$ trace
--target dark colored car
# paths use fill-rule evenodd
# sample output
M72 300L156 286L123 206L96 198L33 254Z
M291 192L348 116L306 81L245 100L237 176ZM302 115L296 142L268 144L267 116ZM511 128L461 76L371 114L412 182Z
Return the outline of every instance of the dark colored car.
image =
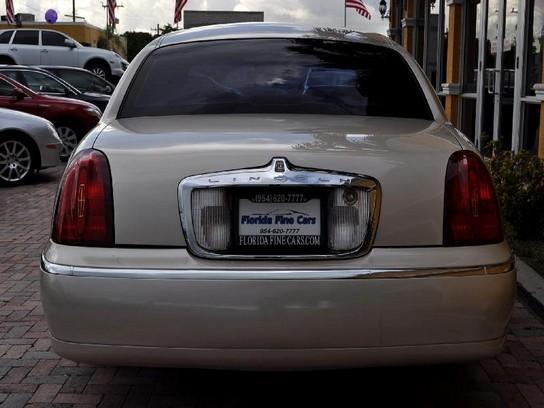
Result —
M115 88L115 85L103 78L85 69L73 67L61 66L40 66L38 67L49 72L60 78L80 91L84 93L96 93L108 95L112 94Z
M23 85L0 73L0 108L4 108L16 110L36 115L51 121L54 125L64 145L61 153L61 157L67 157L85 135L90 130L100 121L101 113L97 107L87 102L78 100L44 95L40 95Z
M35 92L43 95L64 97L73 99L77 99L91 103L95 105L103 112L111 96L97 93L83 93L60 78L45 70L39 68L22 66L0 66L0 73L1 73L26 86Z

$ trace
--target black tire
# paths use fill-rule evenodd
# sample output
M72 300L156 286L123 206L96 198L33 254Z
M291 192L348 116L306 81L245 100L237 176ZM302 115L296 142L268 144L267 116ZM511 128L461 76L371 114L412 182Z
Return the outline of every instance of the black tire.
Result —
M4 56L0 56L0 65L15 65L15 61L9 57Z
M33 177L37 164L35 147L22 138L15 136L0 136L0 186L15 186L25 183Z
M109 65L107 63L100 61L90 61L85 67L87 70L109 81L112 79L111 72Z

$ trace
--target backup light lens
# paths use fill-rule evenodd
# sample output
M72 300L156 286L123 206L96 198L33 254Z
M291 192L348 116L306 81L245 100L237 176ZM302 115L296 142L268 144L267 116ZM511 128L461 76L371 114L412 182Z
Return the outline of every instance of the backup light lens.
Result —
M197 189L192 192L192 213L193 225L197 242L204 249L215 251L223 251L229 248L231 237L231 207L228 192L223 188L212 188L208 189Z
M75 156L68 166L62 180L53 221L52 240L58 243L66 245L97 246L112 246L114 242L113 199L110 169L107 159L103 153L97 150L90 149L82 151Z
M367 232L370 215L370 210L368 193L365 189L345 188L334 188L331 192L329 198L328 233L328 241L329 249L336 252L354 250L362 246L365 240Z
M484 164L478 155L470 151L457 151L449 159L446 173L445 190L444 223L444 245L449 246L479 245L497 243L503 240L502 228L499 208L491 178Z

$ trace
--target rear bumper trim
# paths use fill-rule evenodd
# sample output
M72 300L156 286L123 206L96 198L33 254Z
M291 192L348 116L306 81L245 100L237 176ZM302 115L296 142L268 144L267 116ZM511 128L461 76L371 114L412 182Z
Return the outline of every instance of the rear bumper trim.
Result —
M473 276L490 275L510 272L515 268L514 257L505 263L478 266L408 269L397 268L363 269L348 269L278 270L263 269L243 270L239 269L233 270L225 269L221 270L207 269L157 269L107 268L72 266L57 264L50 262L42 254L41 263L41 268L43 272L56 275L83 277L123 278L134 279L174 279L207 280L286 280L294 279L299 280L309 279L314 280L327 279L398 279L428 277L459 276Z
M504 337L484 341L402 346L346 348L256 349L187 348L175 347L153 347L122 345L90 344L64 341L51 337L52 348L56 353L70 360L86 362L93 364L165 367L185 367L260 371L265 370L331 369L378 366L395 366L428 363L432 364L471 361L494 356L502 349Z

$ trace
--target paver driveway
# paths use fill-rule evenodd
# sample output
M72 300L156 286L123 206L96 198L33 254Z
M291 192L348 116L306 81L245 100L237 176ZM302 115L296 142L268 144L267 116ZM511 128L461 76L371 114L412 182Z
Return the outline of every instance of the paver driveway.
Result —
M89 407L93 406L214 407L277 407L304 406L351 407L374 406L471 407L544 407L544 325L522 305L517 304L504 352L498 358L470 364L421 367L390 368L304 373L240 373L191 370L109 367L98 367L74 363L60 358L50 351L46 325L39 299L39 254L48 236L53 199L61 169L44 171L29 185L0 190L0 401L5 407L27 406Z

